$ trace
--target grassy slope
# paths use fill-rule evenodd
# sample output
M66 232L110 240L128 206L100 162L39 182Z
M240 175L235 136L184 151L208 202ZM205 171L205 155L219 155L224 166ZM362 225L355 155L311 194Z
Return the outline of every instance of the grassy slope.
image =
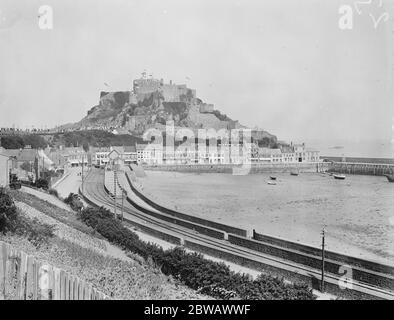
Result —
M13 235L0 235L0 239L12 244L14 247L76 275L91 283L103 292L116 299L206 299L206 296L199 295L194 291L180 284L170 277L164 275L152 264L133 254L128 254L121 257L118 252L114 252L113 246L104 240L92 229L81 222L69 211L59 208L48 202L20 191L12 191L11 193L19 208L21 213L33 217L37 217L45 223L55 225L58 230L53 238L46 244L36 247L24 237ZM102 248L98 250L97 242L104 242L107 251L103 255ZM83 245L77 244L81 242L84 237ZM62 232L67 237L61 237ZM91 238L89 242L85 240Z

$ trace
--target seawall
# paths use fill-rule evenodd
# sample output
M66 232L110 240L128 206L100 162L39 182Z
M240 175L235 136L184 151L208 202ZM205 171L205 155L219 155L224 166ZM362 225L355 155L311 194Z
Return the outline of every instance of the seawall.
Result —
M328 166L328 172L333 172L346 174L350 174L369 175L382 176L388 174L392 174L394 171L394 164L368 163L362 163L340 162L331 162Z
M229 164L176 164L154 165L145 165L143 166L145 170L167 171L184 172L211 173L221 173L236 174L236 172L243 172L246 174L271 173L284 173L293 171L304 172L318 172L326 170L328 167L329 163L325 162L313 162L309 163L253 163L249 165L245 164L244 166Z

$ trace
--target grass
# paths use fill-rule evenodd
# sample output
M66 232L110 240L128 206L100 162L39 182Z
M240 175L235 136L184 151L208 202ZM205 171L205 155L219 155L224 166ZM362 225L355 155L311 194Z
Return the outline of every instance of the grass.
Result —
M56 206L52 204L33 195L17 190L13 190L9 193L15 201L19 201L24 203L53 218L75 229L90 235L94 235L96 237L100 239L106 239L98 233L92 228L88 226L77 218L77 215Z
M62 223L87 235L93 241L86 241L86 237L77 232L67 232L67 237L60 238L51 234L46 238L50 241L41 241L39 247L24 233L14 233L0 234L0 239L11 244L15 248L23 251L79 277L93 285L102 292L115 299L204 299L208 297L188 288L175 279L162 273L150 259L146 260L130 251L123 260L97 250L96 240L104 238L78 219L76 214L58 207L33 195L18 191L11 191L10 194L16 201L21 202L39 211L43 214ZM32 225L37 232L42 232L40 226L44 225L40 219L31 218L19 212L25 222ZM84 241L83 245L78 244L81 237Z

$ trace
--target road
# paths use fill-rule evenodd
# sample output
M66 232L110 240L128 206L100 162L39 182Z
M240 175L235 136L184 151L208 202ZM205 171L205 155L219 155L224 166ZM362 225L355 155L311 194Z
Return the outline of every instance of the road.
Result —
M81 167L74 167L72 168L67 168L65 172L66 177L55 186L56 191L57 190L60 197L65 198L71 193L75 193L78 194L79 187L80 187L82 182L82 178L79 174L81 173Z

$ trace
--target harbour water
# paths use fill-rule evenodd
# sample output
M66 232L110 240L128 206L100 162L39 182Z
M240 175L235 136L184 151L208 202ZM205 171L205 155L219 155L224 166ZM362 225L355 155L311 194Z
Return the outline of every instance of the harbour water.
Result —
M372 158L389 158L394 159L394 143L390 140L353 141L345 140L335 140L329 141L311 140L306 142L307 146L315 149L320 151L320 156L345 157Z
M282 238L319 247L321 243L321 229L325 227L327 249L362 258L390 264L394 264L394 184L388 182L385 177L354 175L347 175L346 180L337 180L328 175L308 173L292 176L288 173L277 174L276 185L268 185L269 176L265 174L238 176L212 173L206 174L147 171L147 177L139 180L143 186L143 191L147 196L161 204L183 212L220 222Z

